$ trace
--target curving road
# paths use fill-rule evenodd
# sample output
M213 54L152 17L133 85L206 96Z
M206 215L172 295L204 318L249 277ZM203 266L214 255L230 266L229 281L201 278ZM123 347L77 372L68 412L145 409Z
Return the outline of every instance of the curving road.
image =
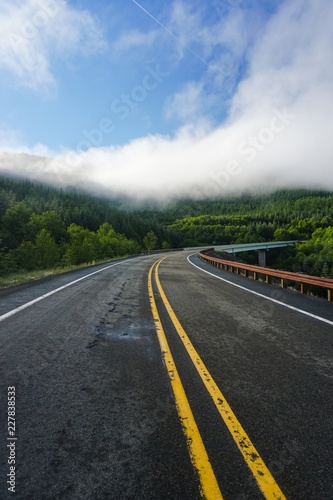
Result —
M331 303L267 285L219 270L202 262L189 251L168 255L150 273L150 291L148 287L149 270L162 256L147 256L119 261L0 292L0 372L1 388L0 499L11 498L8 457L15 460L15 497L19 499L200 499L202 490L208 499L223 498L233 500L275 498L328 500L333 497L332 465L333 429L332 419L333 341L333 309ZM7 387L15 387L15 436L7 433Z

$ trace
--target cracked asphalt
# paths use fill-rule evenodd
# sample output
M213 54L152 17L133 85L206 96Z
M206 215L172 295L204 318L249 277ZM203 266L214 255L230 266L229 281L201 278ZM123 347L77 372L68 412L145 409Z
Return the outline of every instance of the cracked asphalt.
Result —
M157 258L149 257L126 262L71 286L0 323L1 363L1 464L0 499L7 499L14 495L7 490L4 473L7 469L6 430L5 417L7 386L16 386L17 461L15 498L24 499L95 499L200 498L195 478L160 352L150 309L147 288L147 276L150 265ZM16 305L34 296L36 284L1 294L3 311L11 303ZM43 292L64 284L64 276L42 284ZM77 273L66 277L67 282L77 278Z
M143 499L195 500L201 498L198 478L193 468L159 345L149 303L147 280L149 268L160 257L152 255L110 263L97 266L0 292L0 316L73 281L88 276L0 322L0 384L1 389L0 498L6 500L14 495L7 490L7 387L16 387L16 499ZM160 265L160 279L165 292L177 316L215 381L257 448L287 499L327 500L333 498L332 466L333 428L332 424L333 348L332 326L250 294L229 284L202 273L186 260L188 253L180 252L168 256ZM224 498L228 500L257 500L263 496L206 391L166 311L154 281L153 290L164 328L191 407ZM207 270L284 302L333 319L332 304L236 276L201 263L194 255L191 261Z

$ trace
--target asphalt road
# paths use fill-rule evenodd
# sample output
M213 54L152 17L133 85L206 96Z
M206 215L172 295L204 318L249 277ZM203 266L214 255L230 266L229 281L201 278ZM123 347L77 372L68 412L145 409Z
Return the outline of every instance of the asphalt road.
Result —
M1 387L0 498L37 499L200 499L202 485L190 455L177 403L161 351L152 314L147 284L149 269L161 256L146 256L79 271L0 293L0 381ZM195 255L186 260L190 252L179 252L168 256L160 265L158 274L167 299L201 359L251 441L284 496L289 499L333 500L333 426L332 422L333 338L333 308L331 303L260 283L219 270L201 262ZM153 274L153 295L172 355L223 498L232 500L261 499L264 495L201 379L168 313ZM7 387L15 387L15 434L10 437L7 430ZM15 460L15 495L8 490L9 457ZM236 287L198 269L194 265L240 286ZM251 293L239 287L247 287L257 293Z

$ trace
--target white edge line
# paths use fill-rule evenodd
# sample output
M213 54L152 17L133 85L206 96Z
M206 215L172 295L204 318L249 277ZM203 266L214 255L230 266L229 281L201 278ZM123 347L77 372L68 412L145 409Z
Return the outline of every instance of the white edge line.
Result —
M300 313L333 326L333 322L327 319L313 314L290 305L284 303L275 299L271 298L252 290L232 282L228 280L203 269L192 262L189 258L198 253L193 253L187 257L187 261L193 266L201 271L210 275L218 279L250 293L265 299L282 306Z
M32 300L0 316L0 322L35 304L44 299L77 283L85 279L103 271L121 264L127 261L127 259L120 261L89 274L84 276L69 283L47 293ZM133 259L128 259L128 261L135 260Z

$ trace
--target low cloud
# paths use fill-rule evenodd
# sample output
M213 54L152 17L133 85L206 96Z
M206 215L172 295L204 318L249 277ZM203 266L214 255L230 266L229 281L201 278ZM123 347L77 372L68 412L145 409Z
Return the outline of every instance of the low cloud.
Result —
M177 196L191 195L200 197L251 190L269 190L286 187L311 187L333 189L331 133L333 126L333 67L331 63L331 52L333 44L333 4L328 0L296 0L283 4L267 25L260 39L250 50L248 71L231 100L228 118L218 127L200 119L182 126L173 136L153 135L134 140L126 145L117 147L90 147L86 152L63 151L50 157L31 156L27 150L8 148L0 157L0 171L62 185L77 186L97 193L126 195L139 199L150 197L157 199L167 199ZM190 98L193 91L200 90L200 86L188 89Z

